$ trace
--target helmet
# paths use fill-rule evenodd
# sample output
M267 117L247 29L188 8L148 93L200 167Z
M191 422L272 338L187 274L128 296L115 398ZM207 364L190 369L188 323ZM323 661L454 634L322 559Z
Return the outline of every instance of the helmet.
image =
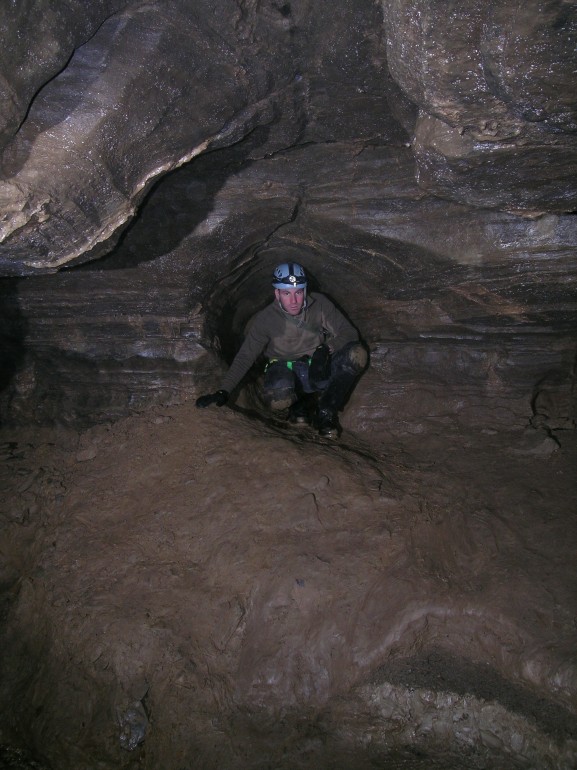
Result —
M307 279L306 274L302 266L296 263L291 262L278 265L273 272L273 287L277 289L296 288L306 289L307 283Z

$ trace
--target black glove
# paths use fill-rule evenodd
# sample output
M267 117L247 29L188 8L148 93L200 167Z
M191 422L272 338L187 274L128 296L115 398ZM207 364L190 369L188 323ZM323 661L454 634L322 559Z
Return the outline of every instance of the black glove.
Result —
M213 404L221 407L227 403L230 394L224 390L219 390L214 393L204 395L198 398L195 405L200 408L205 408Z

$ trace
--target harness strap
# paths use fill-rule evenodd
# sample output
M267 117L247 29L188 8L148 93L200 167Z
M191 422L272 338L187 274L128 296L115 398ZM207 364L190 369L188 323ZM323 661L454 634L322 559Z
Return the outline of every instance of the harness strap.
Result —
M310 366L311 361L311 357L306 355L296 360L291 360L283 362L291 372L293 369L294 364L298 362L305 363ZM271 365L275 363L279 363L281 361L275 358L269 360L265 367L265 373Z

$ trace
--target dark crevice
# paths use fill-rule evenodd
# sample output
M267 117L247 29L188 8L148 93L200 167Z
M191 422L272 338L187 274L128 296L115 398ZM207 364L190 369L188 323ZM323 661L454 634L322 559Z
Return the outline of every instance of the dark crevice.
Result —
M1 279L0 284L0 422L4 422L9 412L11 399L11 389L14 377L21 367L24 361L26 352L25 342L27 334L27 322L21 313L18 301L18 289L21 279Z

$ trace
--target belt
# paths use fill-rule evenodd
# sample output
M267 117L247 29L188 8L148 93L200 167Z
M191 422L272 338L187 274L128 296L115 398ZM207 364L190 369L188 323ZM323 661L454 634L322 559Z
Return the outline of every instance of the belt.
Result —
M281 362L279 359L274 358L269 360L265 368L265 372L272 364L277 363L284 363L288 369L292 371L294 364L300 362L305 363L310 366L311 360L311 356L304 355L298 359L286 361Z

